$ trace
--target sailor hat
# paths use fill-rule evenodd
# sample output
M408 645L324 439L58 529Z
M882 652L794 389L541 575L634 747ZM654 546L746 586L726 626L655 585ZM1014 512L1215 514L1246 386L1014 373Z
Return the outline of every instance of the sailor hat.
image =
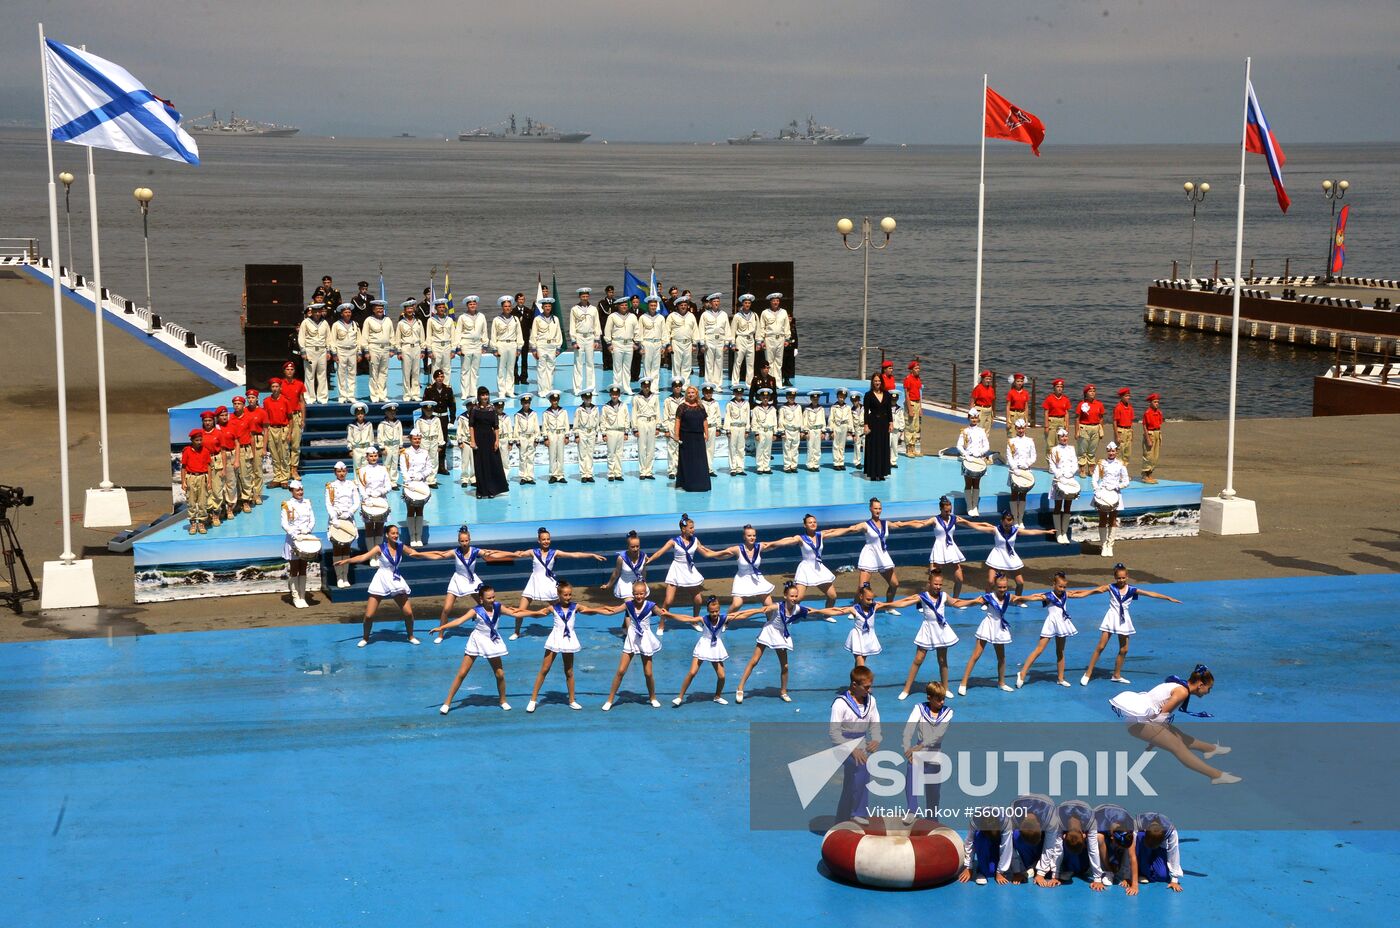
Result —
M766 299L770 300L777 299L782 299L783 295L781 292L772 292L767 295Z
M433 306L447 306L449 301L445 298L437 298L433 300Z
M551 390L547 395L549 399L557 399L561 397L560 391L555 390Z
M640 385L645 385L650 386L652 382L650 378L642 378L638 381Z
M819 390L813 390L808 393L809 398L821 398L823 395L823 391Z
M752 293L744 293L739 296L739 300L742 302L753 302L755 298Z
M1067 437L1069 433L1066 429L1062 428L1057 430L1057 437L1062 436Z
M415 437L422 438L423 434L419 428L415 427L410 431L410 438Z
M410 309L416 305L417 301L411 299L407 299L400 304L402 309Z
M498 299L498 305L510 305L514 303L511 297L507 295L501 295Z
M620 386L614 385L610 387L608 392L611 394L620 394Z
M747 392L747 385L743 383L735 383L733 386L733 393L738 394L743 394Z
M712 382L706 382L702 384L702 390L707 391L712 391L716 389L716 385Z
M840 388L835 392L838 397L842 396L846 396L848 392L845 388Z
M394 401L390 401L382 404L383 411L389 411L391 410L396 411L398 407L398 403Z
M590 389L585 389L578 395L581 397L591 397L594 395L594 391Z
M1014 423L1015 428L1026 428L1026 421L1022 418L1017 418Z
M465 298L464 302L469 303L475 302L479 302L480 298L479 295L474 294L470 294Z
M377 455L381 453L379 447L372 445L366 449L366 454L375 454Z
M591 287L581 287L576 289L576 294L578 295L591 294Z
M529 394L524 394L519 397L519 402L522 406L528 404L532 402L532 396Z
M307 308L309 310L324 309L325 303L317 301L310 304Z
M771 396L775 393L771 388L763 387L758 390L758 395L763 396Z
M1109 441L1106 446L1106 450L1117 450L1119 446L1115 441Z
M784 394L791 396L796 396L798 392L795 388L789 387L784 390Z
M862 400L862 394L857 391L853 391L850 395L851 400Z
M661 301L659 296L653 295L648 295L646 298L646 302L649 304L660 304Z
M705 300L707 302L721 299L723 295L721 292L716 291L706 295Z
M363 402L356 402L352 404L352 412L364 411L368 411L367 405Z
M301 481L294 479L287 484L288 489L291 490L302 489L303 485Z
M554 305L556 301L553 297L544 297L539 300L540 305Z
M333 467L333 470L338 471L342 471L347 469L346 464L342 461L336 461Z
M371 300L370 303L371 306L387 306L387 301L381 299Z
M423 408L435 408L437 404L435 401L427 400L423 400L419 405Z
M343 302L337 306L337 311L353 310L354 308L353 304L348 302Z
M979 419L979 413L976 408L968 409L967 417L970 419Z

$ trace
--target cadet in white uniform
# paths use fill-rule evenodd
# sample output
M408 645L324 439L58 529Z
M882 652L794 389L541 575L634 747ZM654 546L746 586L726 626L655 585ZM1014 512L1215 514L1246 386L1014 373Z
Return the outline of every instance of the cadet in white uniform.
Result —
M785 391L786 401L778 410L779 427L782 435L782 447L783 467L784 473L795 473L797 468L800 444L803 432L804 413L796 401L797 391L791 387Z
M724 439L722 435L720 426L723 422L720 404L714 394L717 387L716 383L707 382L702 385L701 405L705 409L707 422L716 424L707 449L708 472L711 477L717 476L715 469L715 459L723 445Z
M1010 493L1009 508L1017 524L1024 525L1024 515L1026 507L1026 499L1030 488L1018 486L1014 479L1017 474L1029 474L1036 461L1037 453L1034 441L1026 435L1026 424L1024 419L1017 418L1014 423L1015 434L1007 440L1005 456L1008 467L1008 486Z
M394 348L400 359L402 379L402 399L406 401L418 401L422 395L421 373L422 369L422 356L425 338L423 325L414 315L416 303L412 300L405 300L401 308L401 318L394 328Z
M376 441L382 464L386 468L392 485L398 485L398 473L399 453L404 443L403 424L397 418L398 403L386 402L382 407L385 417L376 427Z
M492 348L498 358L497 369L497 394L503 397L515 397L515 379L514 374L518 355L523 339L520 321L513 313L513 301L509 295L502 295L498 299L502 314L492 319L490 329L490 340Z
M941 791L941 783L925 783L922 797L916 797L914 793L917 781L914 765L928 763L938 765L931 755L939 751L953 716L953 710L945 704L949 694L946 684L931 682L925 688L926 700L914 707L905 723L901 745L903 752L910 765L905 792L906 804L905 825L911 825L922 815L932 817L938 808Z
M465 487L475 484L474 459L470 446L470 418L471 406L467 404L459 415L455 424L456 445L458 449L460 461L460 486Z
M327 540L331 543L333 558L338 559L350 555L351 543L339 543L330 537L329 530L333 522L348 522L353 529L355 516L360 508L361 498L358 484L348 478L344 462L336 462L334 469L335 479L328 482L325 488L325 505L327 513ZM337 564L335 568L338 588L349 588L348 567Z
M389 493L393 485L387 468L380 462L380 451L372 446L367 452L367 461L364 467L357 472L356 480L359 485L362 505L364 501L372 498L382 500L387 504ZM383 517L371 519L367 514L364 518L364 530L367 550L376 551L385 533L385 525L390 519L387 511ZM371 566L378 566L377 561L372 559Z
M375 426L366 420L367 406L363 403L357 402L352 405L354 420L347 428L346 446L352 457L352 461L356 474L365 465L367 449L375 445Z
M753 294L745 293L739 297L740 304L730 323L729 340L734 349L732 381L736 383L750 381L756 374L754 360L758 329L758 317L752 312Z
M640 479L654 479L653 471L657 431L660 420L660 405L657 395L650 391L651 381L645 377L640 380L640 393L633 398L630 425L637 438L638 470Z
M575 411L573 425L574 439L577 448L579 472L582 483L594 483L595 473L594 455L601 427L600 409L593 404L593 391L585 388L580 395L582 403Z
M615 304L613 312L608 316L604 331L604 340L613 358L612 373L613 383L619 386L622 393L629 396L633 394L631 383L631 367L638 337L638 316L631 311L630 301L622 301Z
M338 398L341 403L354 403L357 387L357 368L359 359L364 349L360 327L353 320L353 304L343 303L338 307L339 317L330 328L330 344L335 356Z
M722 293L712 292L705 297L706 309L701 314L698 322L700 346L704 357L704 380L715 385L717 390L722 387L725 369L725 352L730 342L730 319L721 307Z
M821 405L822 391L810 391L809 396L809 405L802 410L804 436L806 443L806 470L813 472L819 471L822 454L822 441L828 425L826 409Z
M741 383L736 383L733 388L733 397L725 407L722 422L722 431L728 443L729 472L731 476L745 476L746 440L750 422L750 411L748 402L745 398L746 386Z
M964 490L968 516L975 517L979 515L980 483L983 472L970 471L965 462L980 462L984 465L989 463L990 445L986 432L979 423L980 412L974 407L968 411L968 425L960 432L956 445L964 462L963 472L965 488Z
M530 334L530 352L536 359L537 394L544 399L554 387L554 379L557 355L563 343L562 329L559 319L552 313L555 302L553 297L545 297L541 302L539 315L534 318Z
M548 448L549 476L549 483L567 483L564 474L564 450L570 431L568 412L559 405L561 395L557 389L549 392L549 406L545 411L542 418L542 432Z
M905 445L906 417L904 406L901 402L898 391L890 391L892 408L891 421L891 468L898 468L901 454L908 455L908 451Z
M489 326L485 315L479 311L479 296L473 293L465 299L465 311L459 314L455 320L454 341L457 354L461 356L460 383L464 406L474 401L480 381L480 363L483 352L489 350Z
M437 464L440 449L445 443L445 437L442 432L441 421L436 415L436 402L425 400L420 405L421 413L414 426L413 431L421 434L423 447L429 457L431 469L425 480L431 488L437 486Z
M615 384L609 389L610 397L609 402L602 407L599 414L601 428L607 445L607 478L610 482L623 480L622 455L626 435L631 430L629 409L620 402L620 388Z
M434 301L433 314L428 319L425 326L425 335L428 354L427 361L427 370L430 378L437 370L442 370L450 383L452 357L456 348L456 322L448 314L447 299L439 298Z
M426 483L429 477L435 473L435 460L423 445L420 429L416 426L410 434L410 445L400 451L400 471L404 485L417 482ZM424 502L411 500L405 494L404 499L406 510L407 525L412 546L422 545L422 537Z
M369 367L369 398L371 402L381 403L388 400L387 383L389 364L395 349L394 323L386 315L386 301L374 300L370 302L371 314L361 325L362 342L368 355Z
M1062 481L1067 483L1071 481L1078 487L1079 464L1076 450L1069 440L1069 432L1061 427L1057 432L1056 442L1047 454L1047 462L1051 478L1051 500L1054 508L1052 516L1058 543L1063 544L1069 543L1070 520L1073 497L1066 496L1060 485Z
M780 291L766 295L770 306L759 314L758 338L774 376L780 379L785 348L791 338L791 322L787 311L780 306L783 295Z
M1051 590L1016 598L1019 602L1030 603L1040 601L1046 612L1038 642L1017 673L1016 688L1021 688L1029 677L1030 668L1044 650L1050 640L1054 639L1056 646L1057 684L1064 687L1072 686L1064 677L1064 651L1066 639L1078 634L1077 629L1071 620L1068 604L1070 598L1081 598L1101 592L1103 587L1068 591L1067 577L1063 571L1057 571L1053 577Z
M540 425L538 416L531 407L531 396L527 394L520 396L520 409L512 416L511 429L511 439L519 448L518 469L520 483L533 485L535 481L535 454L540 432Z
M671 393L663 401L662 406L661 421L669 425L675 422L678 408L684 400L682 393L683 384L682 380L673 380L671 386ZM665 436L667 452L667 462L668 478L675 480L678 468L678 451L679 443L675 437L674 430L668 427Z
M863 436L864 432L864 418L863 395L858 392L853 392L850 396L850 406L853 441L853 468L857 473L861 472L863 466L864 444Z
M661 355L667 339L667 319L658 314L660 303L659 298L647 297L647 312L637 320L637 337L642 355L640 377L659 386L661 363Z
M1099 537L1102 556L1112 556L1118 528L1118 514L1122 507L1122 491L1132 482L1128 470L1118 455L1118 444L1111 440L1106 446L1106 458L1095 465L1092 474L1092 486L1095 493L1094 503L1099 515ZM1111 506L1101 503L1101 491L1112 499Z
M328 363L331 357L329 349L330 328L323 318L324 304L316 303L309 307L307 316L298 327L297 342L304 359L304 379L307 389L305 399L307 403L324 404L328 402Z
M778 427L778 412L772 403L774 398L772 390L766 387L758 391L759 404L750 410L750 428L755 438L755 456L756 472L760 474L771 474L772 442Z
M698 328L692 305L683 295L676 303L667 319L667 337L671 351L672 383L678 381L687 386L693 366L693 347L698 334Z
M288 485L292 497L282 502L280 509L280 523L285 534L284 545L284 558L288 564L289 589L295 608L307 608L306 594L307 582L307 562L295 547L296 537L313 533L315 526L315 517L310 501L305 499L303 485L299 480L291 480Z
M594 364L601 334L597 307L591 304L591 288L583 287L577 290L579 301L570 311L569 322L569 340L574 350L573 393L577 396L581 395L583 389L596 389L596 373Z
M836 394L835 401L828 413L828 428L831 435L833 464L835 470L841 471L846 469L846 443L852 431L851 409L847 404L847 390L839 389Z

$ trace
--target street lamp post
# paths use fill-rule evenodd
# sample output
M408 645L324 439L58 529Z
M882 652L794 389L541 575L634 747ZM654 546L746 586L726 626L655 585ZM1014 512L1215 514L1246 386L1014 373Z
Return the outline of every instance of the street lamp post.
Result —
M71 186L75 179L74 175L66 171L58 174L58 179L65 187L65 212L68 248L67 252L70 265L73 261L73 254L71 230L71 206L70 202Z
M1324 282L1331 283L1334 279L1332 270L1333 256L1336 238L1336 217L1337 201L1343 199L1349 187L1349 181L1345 179L1335 181L1327 179L1322 182L1323 195L1331 202L1331 229Z
M148 217L150 204L154 196L153 190L145 187L138 187L133 191L133 195L140 205L143 221L143 240L145 255L145 275L148 312L153 313L150 277L149 244L149 230Z
M862 334L859 369L861 379L867 379L868 327L869 261L870 250L882 250L889 246L891 234L896 229L896 221L890 217L883 218L880 222L880 229L884 232L885 242L876 244L871 238L872 226L869 217L863 217L861 225L861 240L855 245L850 244L847 238L854 229L854 224L847 218L840 219L837 224L837 229L842 237L843 246L849 251L864 251L863 315Z
M1198 185L1188 180L1183 186L1185 193L1192 206L1190 245L1188 260L1188 280L1194 280L1194 243L1196 227L1197 208L1211 188L1209 182L1203 182Z

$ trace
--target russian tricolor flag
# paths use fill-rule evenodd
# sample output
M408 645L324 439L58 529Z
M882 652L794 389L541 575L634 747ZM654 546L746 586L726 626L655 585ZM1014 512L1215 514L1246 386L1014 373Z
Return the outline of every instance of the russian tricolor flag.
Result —
M1281 169L1286 160L1284 152L1274 136L1264 115L1250 80L1247 84L1245 123L1245 147L1247 151L1265 156L1281 210L1286 213L1291 202L1285 188Z

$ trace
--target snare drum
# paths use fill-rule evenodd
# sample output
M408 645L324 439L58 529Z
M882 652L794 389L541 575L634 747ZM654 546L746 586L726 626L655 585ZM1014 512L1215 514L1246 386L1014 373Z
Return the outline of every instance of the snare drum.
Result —
M420 504L427 502L431 495L431 489L426 482L416 481L404 484L403 495L408 502Z
M332 520L328 530L328 534L332 542L342 545L348 545L354 542L358 536L358 531L353 521L341 519Z
M1081 491L1081 486L1079 482L1075 477L1069 476L1060 478L1055 481L1056 488L1062 499L1071 500L1077 498Z
M1016 488L1022 490L1029 490L1034 486L1035 480L1034 474L1028 470L1010 470L1010 482Z
M382 522L387 518L390 508L388 501L381 497L368 497L363 500L361 510L365 522Z
M1095 491L1093 499L1096 507L1105 510L1115 510L1119 507L1121 500L1120 491L1106 488L1101 488Z
M979 478L984 475L987 465L985 458L964 456L961 460L963 473L969 477Z
M297 535L293 543L293 548L302 559L310 560L319 556L323 546L320 536L310 534Z

